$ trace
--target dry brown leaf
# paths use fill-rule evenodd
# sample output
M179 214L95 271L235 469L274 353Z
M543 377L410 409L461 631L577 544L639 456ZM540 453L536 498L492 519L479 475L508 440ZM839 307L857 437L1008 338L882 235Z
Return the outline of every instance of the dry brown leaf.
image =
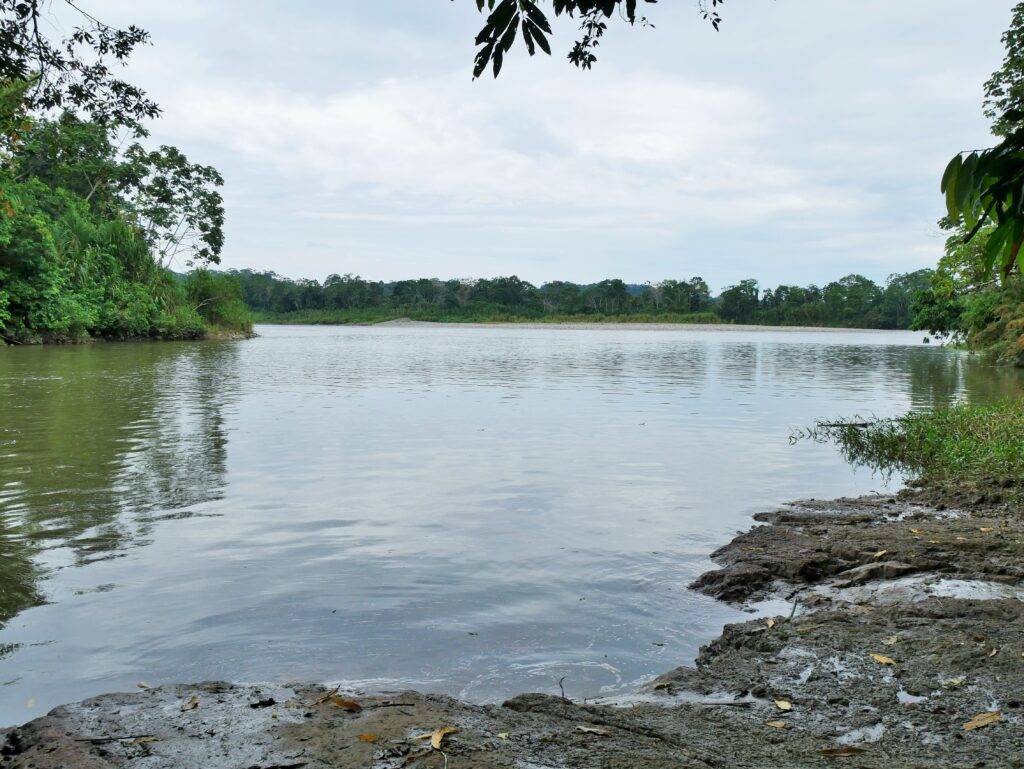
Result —
M894 659L885 655L880 654L876 653L871 653L870 657L880 664L885 665L893 665L897 664Z
M845 746L841 747L821 749L820 753L824 756L833 757L850 757L862 754L866 751L862 748L851 746Z
M898 643L899 639L898 635L894 635L889 637L882 640L881 644L888 646L892 646Z
M912 533L916 535L920 535L924 533L922 529L912 528L910 529L911 533Z
M959 676L954 678L944 680L941 682L942 686L952 688L958 687L964 684L966 680L966 676Z
M445 739L448 735L459 732L457 728L450 726L443 726L433 731L430 737L431 746L436 750L440 750L441 749Z
M985 533L993 531L995 529L992 527L980 527L979 531Z
M766 625L768 629L770 629L774 627L776 623L776 621L772 618L768 618L766 621Z
M362 710L362 706L357 702L353 700L344 698L337 695L332 695L326 701L348 712L359 712Z
M766 722L766 726L778 729L783 729L787 728L787 722L780 720L774 720Z
M498 737L503 740L508 740L509 738L509 733L507 732L502 732L497 734Z
M981 728L997 722L1001 720L1001 711L991 711L977 714L971 718L971 720L963 725L964 730L969 731Z
M874 559L878 559L882 557L888 553L888 551L884 549L875 553L873 556Z
M356 736L360 742L369 743L375 743L380 740L380 736L376 734L372 733L363 733Z
M774 700L774 703L779 710L786 711L791 711L793 707L791 703L785 700Z
M199 704L198 696L194 695L192 697L181 705L181 711L184 712L192 710L197 708Z
M595 726L579 725L581 726L577 726L577 731L588 734L592 734L605 737L611 736L611 731L603 727Z

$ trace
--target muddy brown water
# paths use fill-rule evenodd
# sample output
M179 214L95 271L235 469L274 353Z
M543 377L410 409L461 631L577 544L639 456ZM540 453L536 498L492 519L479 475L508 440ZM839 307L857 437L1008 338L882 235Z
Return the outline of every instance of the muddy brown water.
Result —
M594 697L620 692L686 661L742 613L685 588L709 563L708 554L750 523L750 514L795 497L851 495L884 488L887 481L847 466L831 446L788 443L789 432L820 417L897 413L960 399L986 400L1021 391L1021 378L899 332L776 332L767 330L262 327L260 338L242 342L122 344L0 350L0 725L24 722L59 704L104 692L182 681L343 681L368 688L413 687L487 703L524 691L557 691L560 678L571 697Z

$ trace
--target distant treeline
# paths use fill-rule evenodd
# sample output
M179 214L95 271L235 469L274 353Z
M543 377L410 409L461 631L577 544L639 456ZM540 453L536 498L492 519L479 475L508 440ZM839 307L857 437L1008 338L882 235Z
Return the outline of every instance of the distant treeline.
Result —
M442 280L425 278L388 282L369 281L353 275L331 275L322 283L312 279L289 280L272 272L230 271L240 283L243 299L260 319L290 322L369 322L404 316L426 320L517 320L566 318L658 320L902 329L910 328L915 294L929 287L933 270L891 275L883 287L860 275L850 275L821 287L783 285L763 291L755 280L744 280L714 296L702 277L639 285L613 278L586 285L556 280L537 287L515 276L473 280Z

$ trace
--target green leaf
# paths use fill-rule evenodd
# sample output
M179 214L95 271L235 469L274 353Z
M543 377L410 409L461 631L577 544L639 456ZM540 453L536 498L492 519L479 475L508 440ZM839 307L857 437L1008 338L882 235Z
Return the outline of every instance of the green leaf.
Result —
M955 186L955 180L960 168L962 165L962 157L958 154L949 162L943 174L940 187L940 191L944 193L948 190L951 184Z
M958 211L962 213L968 209L973 208L978 194L975 177L975 171L978 165L978 156L975 152L966 158L957 176L955 187L955 203Z

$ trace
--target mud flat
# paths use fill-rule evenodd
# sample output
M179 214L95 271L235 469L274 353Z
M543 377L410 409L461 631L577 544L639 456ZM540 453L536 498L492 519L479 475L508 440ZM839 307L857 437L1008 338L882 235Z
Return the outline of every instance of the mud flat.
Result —
M951 509L913 490L897 496L802 502L757 517L761 523L712 555L721 568L703 575L692 587L739 605L784 597L792 607L785 615L726 626L720 637L702 649L694 665L673 669L633 695L606 702L576 702L541 694L524 694L499 705L480 706L417 692L348 693L313 684L243 686L223 683L191 684L103 696L59 708L27 725L0 732L0 766L24 769L195 768L283 769L370 768L595 767L618 768L743 767L1024 767L1024 517L999 489L963 509Z

